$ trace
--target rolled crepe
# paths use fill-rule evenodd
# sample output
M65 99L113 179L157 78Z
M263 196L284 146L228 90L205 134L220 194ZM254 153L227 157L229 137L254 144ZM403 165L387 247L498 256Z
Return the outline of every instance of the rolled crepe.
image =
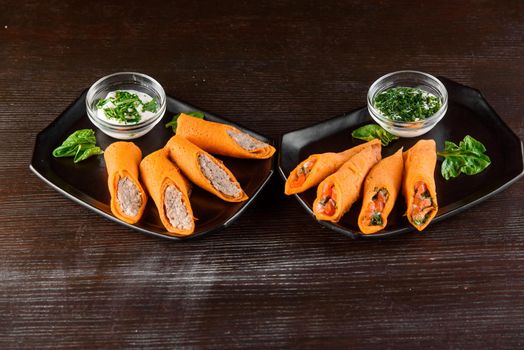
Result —
M202 149L210 153L239 158L244 158L263 159L270 158L275 152L275 148L230 125L213 122L194 117L181 113L177 120L177 127L176 134L185 138Z
M420 140L414 146L404 153L404 167L403 192L407 206L406 215L410 223L419 231L423 230L437 214L438 208L436 189L434 174L436 163L436 146L434 140Z
M247 200L248 198L233 174L222 162L179 135L174 135L168 142L165 147L168 150L170 158L179 166L182 171L194 184L228 202L239 202Z
M108 186L111 197L110 204L112 213L118 218L128 223L133 224L139 221L143 214L147 201L147 196L139 181L139 164L142 158L142 152L133 142L115 142L108 146L104 152L104 156L106 167L108 174Z
M310 155L307 159L301 162L289 175L285 184L285 194L289 195L303 192L312 187L318 184L328 176L335 172L348 160L353 156L365 148L372 147L380 150L381 146L379 139L375 139L368 142L339 153L328 152L328 153Z
M354 202L359 198L363 181L369 171L381 158L381 147L379 142L379 147L366 147L346 161L336 172L329 176L320 183L317 189L317 196L313 205L313 210L315 215L318 220L324 220L334 222L338 222L341 218L351 207Z
M190 184L179 171L179 170L168 158L168 153L166 149L161 149L145 157L140 164L140 175L149 194L155 203L162 223L169 232L184 236L192 234L195 227L193 214L189 199L190 191Z
M387 219L390 213L393 208L400 190L403 170L403 162L402 149L399 149L395 154L383 159L379 162L371 169L364 182L363 199L361 211L358 220L358 224L362 233L367 234L375 233L385 228L387 224Z

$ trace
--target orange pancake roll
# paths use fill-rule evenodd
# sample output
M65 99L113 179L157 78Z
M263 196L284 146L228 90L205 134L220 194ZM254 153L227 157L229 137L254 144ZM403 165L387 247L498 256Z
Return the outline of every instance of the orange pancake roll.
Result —
M334 222L338 222L342 217L351 207L354 202L359 198L363 181L369 171L381 158L381 147L379 142L377 147L366 147L346 161L336 172L329 176L320 183L317 189L317 196L313 205L313 210L315 215L318 220L324 220Z
M233 174L222 162L181 136L175 134L168 142L165 147L169 153L169 157L179 166L182 171L194 184L228 202L239 202L247 200L248 198Z
M387 219L396 201L401 185L403 170L403 162L402 149L399 149L395 154L383 159L379 162L371 169L364 182L363 198L361 211L358 220L358 225L362 233L367 234L375 233L385 228L387 224Z
M118 218L128 223L133 224L139 221L143 214L147 201L146 193L143 189L139 181L139 165L142 158L142 152L133 142L119 142L113 143L107 147L104 153L104 157L108 176L108 185L111 198L110 205L112 213Z
M403 154L404 162L403 193L406 200L407 208L406 215L410 223L419 231L423 230L431 221L436 216L438 209L436 187L434 177L434 173L436 165L436 145L434 140L421 140Z
M213 122L191 116L181 113L177 121L177 125L176 134L185 138L202 149L210 153L232 157L241 158L264 159L270 158L275 152L275 148L230 125Z
M176 165L171 162L168 157L168 153L166 149L160 149L145 157L140 164L140 174L143 182L149 194L155 203L162 223L169 232L184 236L192 234L195 227L193 214L189 198L190 192L190 184L182 175Z
M285 194L289 195L303 192L318 184L328 176L335 172L348 160L353 156L365 148L372 147L380 151L381 147L381 142L377 139L368 142L339 153L330 152L321 154L313 154L299 164L289 175L285 184Z

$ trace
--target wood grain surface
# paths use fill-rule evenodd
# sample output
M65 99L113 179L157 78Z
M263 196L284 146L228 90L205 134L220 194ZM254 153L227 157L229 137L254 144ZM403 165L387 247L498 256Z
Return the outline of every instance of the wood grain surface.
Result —
M390 348L465 349L524 348L524 185L522 181L470 210L427 229L423 235L413 233L381 241L352 240L323 228L310 218L294 198L284 197L282 180L275 176L253 206L230 228L197 240L177 243L143 235L98 216L55 192L28 170L36 135L62 112L83 90L102 76L116 71L133 70L154 76L169 94L273 137L364 105L368 86L383 73L409 68L444 76L478 89L520 138L524 138L524 1L366 1L346 2L312 1L173 1L121 2L1 1L0 22L0 237L0 349L175 348Z

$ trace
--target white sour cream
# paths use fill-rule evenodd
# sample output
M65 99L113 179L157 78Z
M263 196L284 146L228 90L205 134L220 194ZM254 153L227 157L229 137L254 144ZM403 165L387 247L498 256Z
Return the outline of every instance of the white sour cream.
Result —
M113 102L107 101L102 107L97 109L97 117L111 124L116 125L121 125L138 124L136 123L128 123L112 118L108 118L104 110L104 109L109 108L114 108ZM141 105L136 108L140 116L140 121L137 123L142 123L154 117L156 113L149 111L143 111L143 106ZM151 101L153 98L149 95L145 93L134 90L117 90L120 91L124 91L133 94L137 95L138 97L144 104ZM116 91L112 91L107 94L104 99L113 98L116 96Z

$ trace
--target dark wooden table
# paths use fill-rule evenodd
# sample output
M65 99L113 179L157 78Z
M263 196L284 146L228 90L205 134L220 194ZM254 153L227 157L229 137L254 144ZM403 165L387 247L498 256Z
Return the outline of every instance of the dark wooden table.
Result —
M524 339L524 181L457 216L429 227L424 234L412 233L381 241L353 240L323 228L306 214L295 199L284 197L282 180L275 176L260 198L233 226L221 232L181 244L144 235L103 218L63 197L39 180L28 168L36 134L58 116L82 91L103 75L131 69L157 77L168 93L219 115L226 116L275 139L286 132L364 105L367 87L383 73L409 68L444 76L479 89L520 139L524 137L524 2L518 1L402 2L362 1L335 6L328 1L278 1L265 4L261 1L175 2L151 1L140 3L3 1L0 13L0 205L0 348L160 348L164 347L257 348L523 348Z

